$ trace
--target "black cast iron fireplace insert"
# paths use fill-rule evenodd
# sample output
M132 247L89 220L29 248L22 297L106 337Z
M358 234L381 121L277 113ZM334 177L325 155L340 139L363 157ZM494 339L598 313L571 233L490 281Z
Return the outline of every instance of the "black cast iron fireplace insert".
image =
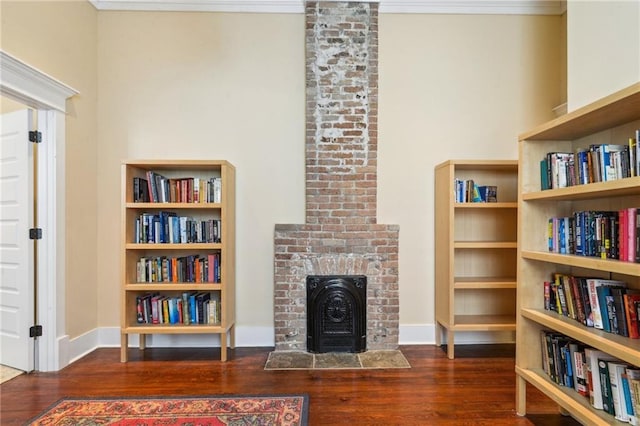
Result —
M363 275L313 275L307 277L307 351L314 353L339 352L348 352L357 353L366 351L366 288L367 278Z

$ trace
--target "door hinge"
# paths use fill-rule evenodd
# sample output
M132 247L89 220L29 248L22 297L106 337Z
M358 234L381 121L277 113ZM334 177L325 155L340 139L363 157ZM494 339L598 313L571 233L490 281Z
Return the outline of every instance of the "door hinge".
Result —
M33 240L37 240L42 239L42 229L40 228L33 228L29 229L29 238Z
M30 327L29 331L30 337L41 337L43 333L42 326L40 325L35 325L31 327Z
M38 131L29 131L29 141L35 143L41 143L42 141L42 133Z

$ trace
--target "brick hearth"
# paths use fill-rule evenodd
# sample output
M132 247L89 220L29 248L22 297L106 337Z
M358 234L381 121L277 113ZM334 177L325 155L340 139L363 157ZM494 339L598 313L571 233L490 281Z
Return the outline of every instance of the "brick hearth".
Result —
M398 286L398 226L377 224L376 212L377 196L378 54L378 4L361 2L306 2L306 224L279 224L275 226L274 296L275 350L306 351L306 293L305 282L307 275L367 275L367 350L397 349L398 343L399 309Z

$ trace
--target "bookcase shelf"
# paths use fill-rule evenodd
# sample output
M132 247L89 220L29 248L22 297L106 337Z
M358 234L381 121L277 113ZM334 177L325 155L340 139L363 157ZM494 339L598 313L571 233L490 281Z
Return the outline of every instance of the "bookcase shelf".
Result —
M577 420L586 425L609 425L616 426L629 425L629 423L620 421L600 410L593 410L590 405L588 400L580 395L572 389L561 387L551 381L541 368L537 368L526 369L516 366L516 372L518 376L530 383L572 415Z
M518 165L516 160L449 160L435 167L435 247L435 283L436 343L439 347L446 336L448 358L454 358L454 336L456 332L515 332L515 307L517 232L517 187ZM497 202L456 202L454 179L473 180L477 185L497 186Z
M524 201L530 201L539 200L550 201L557 200L561 201L584 200L601 197L608 197L631 196L640 194L640 177L636 176L617 180L593 183L586 185L580 185L534 192L526 193L522 196Z
M169 283L125 283L125 291L187 291L196 289L199 291L214 291L221 290L225 286L221 283L176 283L173 282Z
M521 315L526 318L539 324L549 329L554 330L597 349L604 351L622 360L634 365L640 365L640 341L617 335L580 324L573 320L556 313L549 311L528 308L522 310Z
M191 160L132 160L123 162L121 181L122 194L121 319L121 361L126 362L128 358L129 334L139 334L140 349L146 348L146 335L161 334L220 334L221 361L227 361L227 349L235 344L235 167L227 161ZM171 300L174 307L173 322L154 323L150 315L151 305L140 302L153 296L159 296ZM140 191L141 179L148 185L150 172L159 175L167 202L144 201L147 196L136 199L134 188ZM186 232L182 224L161 222L161 214L178 216L192 221ZM207 305L214 306L208 299L217 301L218 316L208 314ZM203 298L197 307L191 308L190 296L195 301L198 295ZM145 276L149 259L153 260L149 267L154 273L151 279ZM140 224L144 216L152 216L152 223ZM197 310L198 322L194 322L191 309ZM216 238L203 236L215 229ZM141 314L140 305L148 309ZM220 241L216 242L189 242L185 241ZM153 234L152 243L146 236ZM213 179L219 187L213 188ZM140 238L141 233L147 238Z
M223 245L218 243L192 243L184 244L162 243L149 243L145 244L139 243L126 243L125 248L128 250L185 250L189 251L200 250L210 250L215 249L219 250L223 248Z
M455 289L479 289L483 288L490 289L516 289L516 276L511 277L454 277L454 285Z
M179 209L187 209L191 210L198 209L205 209L218 210L222 207L220 203L158 203L136 202L128 202L124 204L127 209L141 209L148 210L152 209L157 210L172 209L170 210Z
M514 330L516 326L515 321L515 317L512 315L455 315L455 324L450 327L457 331L509 331Z
M149 325L143 326L133 325L123 328L123 331L130 334L192 334L215 333L225 333L226 329L220 325L207 325L195 324L193 325L184 326L176 325Z
M578 321L544 309L544 282L549 281L554 273L625 281L630 289L640 290L640 264L604 258L548 252L548 222L550 218L569 216L576 212L590 210L616 210L640 206L640 177L631 177L610 181L586 184L555 189L541 190L540 161L549 152L575 152L595 144L626 144L640 126L640 82L598 101L542 125L519 136L519 180L518 233L519 239L517 281L516 371L518 377L516 405L518 414L525 415L527 411L526 384L530 383L556 402L568 413L582 423L597 425L624 424L602 410L594 409L589 400L570 388L563 387L548 378L543 369L541 331L557 332L585 345L604 352L633 366L640 366L640 341L583 325Z
M563 254L522 250L521 255L523 259L533 260L578 268L581 268L619 274L636 276L638 273L639 265L635 263L625 262L617 260Z

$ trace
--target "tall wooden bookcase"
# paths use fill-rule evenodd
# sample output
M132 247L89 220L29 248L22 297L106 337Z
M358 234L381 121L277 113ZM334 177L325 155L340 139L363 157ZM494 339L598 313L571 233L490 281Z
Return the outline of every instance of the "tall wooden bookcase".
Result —
M517 411L521 416L526 414L526 384L530 383L557 403L564 410L584 424L597 425L627 424L618 421L603 411L592 408L590 402L572 389L558 386L543 373L540 331L547 330L561 333L586 345L605 352L635 366L640 366L640 341L609 333L583 325L579 322L544 309L543 282L550 280L551 274L556 272L580 276L619 279L627 282L630 288L640 289L640 264L602 258L553 253L548 250L548 221L551 217L570 216L574 211L593 210L617 210L627 207L640 207L640 176L541 191L540 162L548 152L574 152L591 144L625 144L640 126L640 82L540 126L520 136L519 147L520 172L519 185L519 222L517 331L516 335Z
M144 350L146 336L152 334L219 334L221 345L221 361L227 361L227 346L234 347L235 303L235 167L226 161L190 160L133 160L123 162L121 179L122 205L121 295L121 361L126 363L130 333L139 335L139 347ZM202 295L219 301L219 314L214 318L205 317L202 324L191 319L187 323L181 315L174 322L157 323L141 321L141 300L150 295L160 295L177 303L178 299L191 296ZM197 238L175 235L174 229L185 231L185 225L181 224L171 229L172 242L149 242L147 238L139 240L141 223L139 219L145 215L152 216L162 214L187 218L207 229L200 228L201 235ZM168 185L166 202L142 202L134 200L134 177L149 180L148 171L166 177L164 185ZM143 259L160 259L158 268L162 270L163 280L159 282L157 277L150 280L147 272L142 280L138 267ZM220 178L219 197L204 202L205 184L213 178ZM213 262L218 268L218 277L210 280L209 269L214 267ZM210 238L214 220L216 224L218 239ZM200 257L198 269L194 266L194 256ZM198 188L198 203L194 199L194 187ZM198 315L205 316L206 309L198 309ZM152 225L156 234L160 231L159 225ZM176 264L170 266L162 261L167 259ZM194 225L190 228L193 236L197 234ZM199 278L194 277L196 269L199 273ZM192 304L185 301L180 307ZM163 234L163 238L169 239L169 235ZM176 181L181 188L175 189Z
M449 160L435 167L435 295L436 345L441 346L443 334L446 334L448 358L454 358L454 333L459 332L513 332L515 328L515 308L517 228L517 192L518 164L516 160ZM497 202L456 202L454 179L472 180L478 185L497 186Z

